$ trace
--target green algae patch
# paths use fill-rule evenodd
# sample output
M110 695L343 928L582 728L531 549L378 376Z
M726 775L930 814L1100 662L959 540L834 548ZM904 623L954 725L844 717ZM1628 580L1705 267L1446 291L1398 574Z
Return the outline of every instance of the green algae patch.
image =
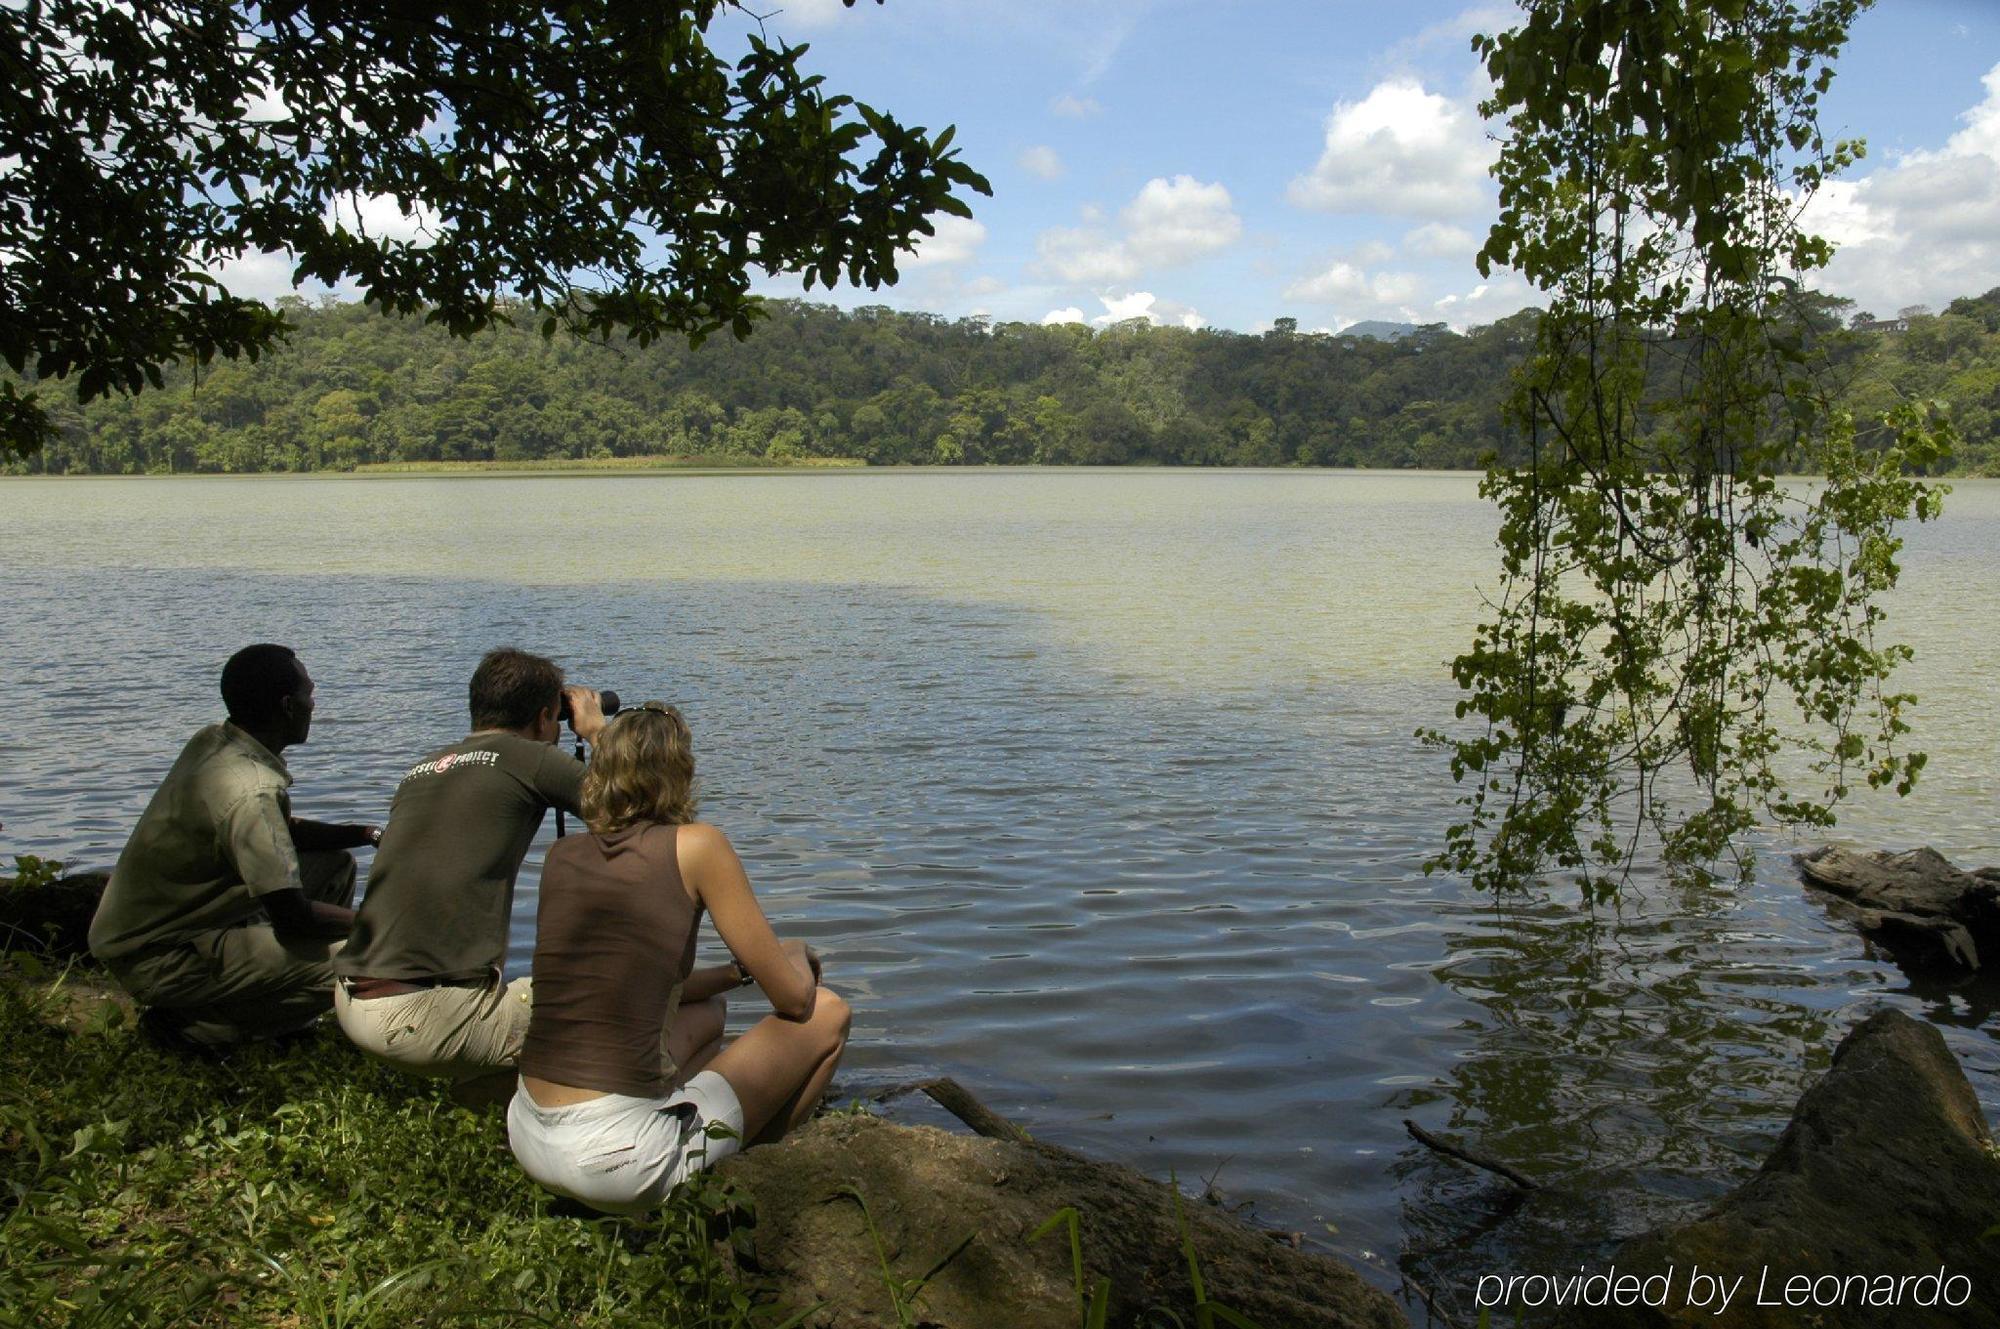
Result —
M723 470L843 469L867 466L867 462L859 458L803 456L785 458L756 454L714 454L490 460L376 462L357 465L349 473L360 475L401 474L421 475L530 473L535 474L583 473L596 474L659 470Z

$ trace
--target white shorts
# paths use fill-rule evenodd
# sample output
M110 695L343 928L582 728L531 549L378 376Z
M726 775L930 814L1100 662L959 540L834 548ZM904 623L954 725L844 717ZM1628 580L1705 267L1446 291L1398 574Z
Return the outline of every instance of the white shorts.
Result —
M741 1150L744 1115L735 1091L720 1073L710 1070L698 1072L680 1089L660 1099L611 1094L569 1106L550 1108L537 1104L524 1087L517 1088L507 1112L509 1145L526 1174L544 1188L610 1214L638 1214L660 1206L677 1183Z

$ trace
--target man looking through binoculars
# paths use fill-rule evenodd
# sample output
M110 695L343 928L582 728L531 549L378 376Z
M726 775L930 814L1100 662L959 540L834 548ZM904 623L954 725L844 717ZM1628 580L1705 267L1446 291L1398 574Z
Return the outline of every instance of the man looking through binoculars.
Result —
M472 677L469 692L472 733L412 766L399 783L348 944L335 961L334 1009L343 1031L362 1051L406 1071L458 1081L463 1098L478 1100L510 1093L533 999L530 978L505 981L504 966L516 876L548 808L576 815L584 764L556 746L565 716L579 740L592 743L605 722L597 692L566 685L562 669L544 657L505 647L486 654Z

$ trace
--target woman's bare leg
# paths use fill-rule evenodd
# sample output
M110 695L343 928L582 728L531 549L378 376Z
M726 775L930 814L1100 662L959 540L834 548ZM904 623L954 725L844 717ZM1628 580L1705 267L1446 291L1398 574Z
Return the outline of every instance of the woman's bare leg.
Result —
M702 1002L679 1006L662 1042L662 1050L675 1068L670 1077L670 1090L681 1086L693 1075L706 1067L719 1054L726 1015L726 1000L718 994Z
M851 1012L845 1000L824 987L817 989L812 1014L802 1022L767 1016L720 1052L709 1066L728 1081L744 1110L746 1144L775 1140L810 1116L838 1064L851 1024Z

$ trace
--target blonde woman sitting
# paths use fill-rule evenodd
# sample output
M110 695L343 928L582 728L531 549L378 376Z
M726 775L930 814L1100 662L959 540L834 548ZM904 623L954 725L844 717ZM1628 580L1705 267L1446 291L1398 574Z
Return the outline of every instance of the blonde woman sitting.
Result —
M535 1002L520 1061L520 1084L507 1111L510 1146L527 1174L545 1188L609 1213L636 1214L660 1205L678 1182L750 1144L776 1139L811 1116L843 1052L851 1018L847 1002L818 984L819 960L809 946L776 938L726 835L694 817L694 761L688 727L675 709L652 702L620 714L602 730L583 782L580 804L591 833L562 838L548 852L541 885L533 974ZM774 1011L725 1048L717 1036L722 992L755 981ZM735 959L733 964L693 970L696 934L705 911Z

